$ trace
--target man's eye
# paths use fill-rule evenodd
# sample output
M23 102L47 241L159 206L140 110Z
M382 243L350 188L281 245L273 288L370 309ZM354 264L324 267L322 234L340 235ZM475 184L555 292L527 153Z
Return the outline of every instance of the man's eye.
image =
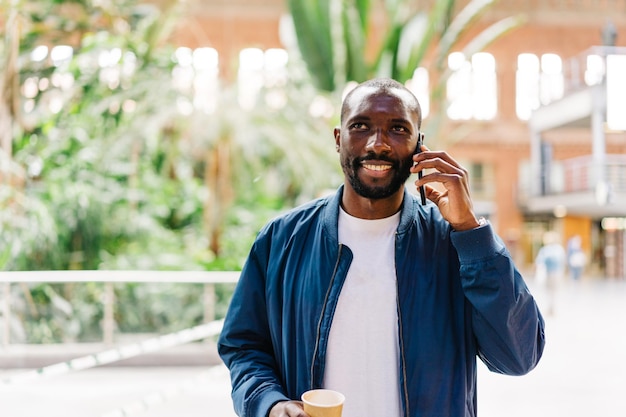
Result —
M362 130L363 130L367 129L367 125L364 123L360 122L356 122L350 126L351 129Z
M393 129L392 130L396 132L400 132L405 133L403 132L408 132L408 128L407 130L404 126L395 126L391 128Z

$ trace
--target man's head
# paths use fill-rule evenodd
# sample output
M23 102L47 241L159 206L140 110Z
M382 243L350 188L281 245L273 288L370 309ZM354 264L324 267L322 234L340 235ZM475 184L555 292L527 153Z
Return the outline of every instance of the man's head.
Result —
M367 88L380 90L381 92L393 90L399 90L406 93L407 104L414 107L413 108L417 115L418 128L421 127L422 119L422 114L420 105L417 99L411 91L403 84L395 80L387 78L374 78L359 84L347 93L343 101L341 111L341 121L343 122L349 109L351 96L361 88Z
M421 109L415 96L402 84L390 79L374 79L360 84L347 94L343 102L341 113L341 127L335 130L336 144L346 181L359 196L369 199L383 199L399 193L410 174L410 169L413 163L412 156L415 152L421 123Z

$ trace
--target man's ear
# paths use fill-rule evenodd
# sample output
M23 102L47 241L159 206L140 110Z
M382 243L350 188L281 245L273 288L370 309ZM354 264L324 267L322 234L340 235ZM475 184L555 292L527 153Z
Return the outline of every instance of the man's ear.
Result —
M339 151L340 147L340 129L341 128L338 127L334 128L334 135L336 144L336 148L337 152Z

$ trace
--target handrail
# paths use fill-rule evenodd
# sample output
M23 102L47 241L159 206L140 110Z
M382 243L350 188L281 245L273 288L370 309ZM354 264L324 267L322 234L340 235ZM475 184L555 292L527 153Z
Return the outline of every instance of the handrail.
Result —
M104 307L103 328L103 342L109 345L113 344L114 322L114 298L113 284L124 282L153 283L204 283L204 320L207 324L215 319L215 284L235 284L238 280L240 272L234 271L165 271L131 270L51 270L47 271L0 271L0 283L3 294L0 299L1 305L0 311L3 323L2 347L7 347L10 343L11 287L11 283L26 283L31 282L56 283L99 282L105 283L105 290L103 300Z
M602 178L611 188L615 192L621 193L626 192L626 155L609 154L604 156L604 160L599 162L595 160L593 156L589 155L557 161L563 172L563 183L551 193L563 193L594 190L596 183L594 179L598 176L598 172L603 172Z
M14 385L20 383L27 383L40 378L62 375L75 371L80 371L116 362L133 357L153 352L218 335L221 331L223 324L223 320L219 320L196 326L176 332L147 339L142 341L105 350L98 353L78 357L71 360L57 363L17 374L8 378L0 379L0 385Z
M236 283L240 273L236 271L160 271L138 270L48 270L44 271L0 271L0 283L40 282L45 283L94 282L141 282L145 283L156 282L204 283L208 284L223 283Z

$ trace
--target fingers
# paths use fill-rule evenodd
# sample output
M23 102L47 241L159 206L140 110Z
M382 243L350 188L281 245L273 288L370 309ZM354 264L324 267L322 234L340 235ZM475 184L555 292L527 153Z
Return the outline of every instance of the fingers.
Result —
M304 411L301 401L283 401L274 405L270 412L269 417L309 417Z
M463 167L453 158L446 152L442 151L432 151L426 150L413 156L413 160L416 164L412 167L411 172L415 173L422 169L432 168L444 173L455 174L465 176L467 175L467 170ZM422 149L426 148L424 145Z
M303 405L301 401L290 401L287 406L288 411L288 415L291 417L309 417L307 416L309 415L304 412Z
M415 173L428 168L434 169L432 172L424 173L424 175L415 182L416 186L422 186L431 183L437 182L442 184L445 188L451 192L459 191L469 195L470 191L468 173L465 169L459 166L452 165L442 160L425 160L410 170Z
M470 194L470 188L468 171L448 154L442 151L435 152L428 150L423 150L423 152L415 155L413 159L415 163L410 172L416 173L426 169L430 169L415 182L416 187L424 186L426 190L426 195L428 199L436 204L445 219L452 225L455 230L466 230L477 226L478 222L473 212ZM428 183L438 183L444 186L442 190L435 189Z
M416 184L420 186L430 182L440 182L447 188L461 186L465 192L469 192L469 188L468 171L446 152L442 151L429 151L426 146L422 146L423 152L414 155L412 160L416 163L411 168L411 173L417 173L426 169L433 169L433 172L423 175L423 178Z

